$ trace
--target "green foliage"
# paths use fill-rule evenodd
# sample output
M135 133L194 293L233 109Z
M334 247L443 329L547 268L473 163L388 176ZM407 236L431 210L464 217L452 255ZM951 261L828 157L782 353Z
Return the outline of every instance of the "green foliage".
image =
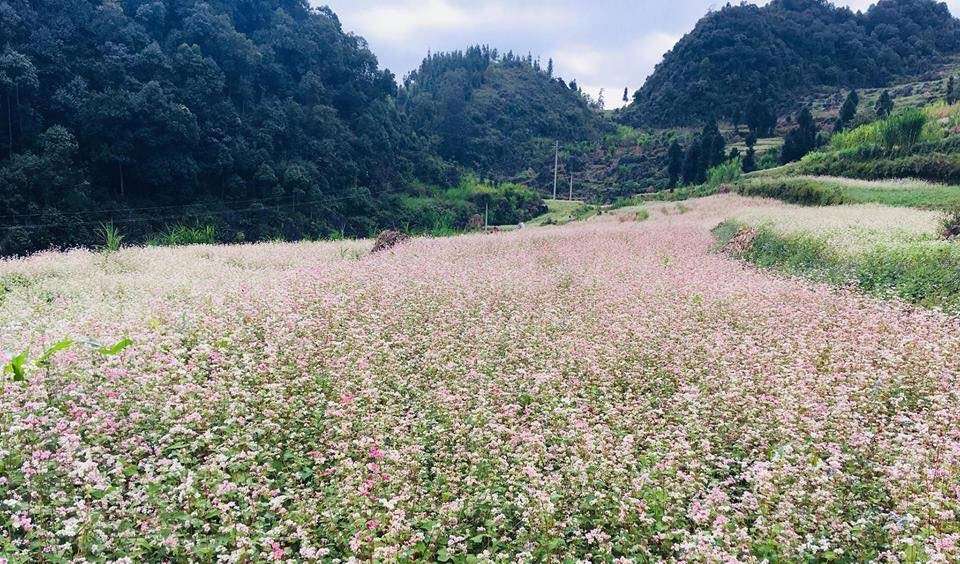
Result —
M856 115L860 99L857 91L854 89L849 92L840 110L835 126L834 131L838 132L843 130L852 122Z
M65 339L56 343L50 347L37 359L36 364L39 367L48 367L53 357L60 352L69 349L74 345L74 341L70 339Z
M799 178L754 178L743 181L737 185L737 191L743 196L772 198L796 204L810 206L823 206L838 205L844 203L842 192L838 186L832 186L809 179Z
M899 150L904 151L909 150L921 141L934 141L942 137L942 132L937 129L926 129L929 119L926 112L917 108L905 108L887 118L861 125L855 129L838 133L831 138L830 149L834 151L843 151L856 150L872 147L881 147L887 151Z
M948 207L941 220L941 234L945 239L956 240L960 235L960 201L957 201Z
M111 223L106 223L101 225L102 249L106 252L116 252L121 248L124 237L120 232L118 228Z
M396 106L398 91L393 73L382 69L362 38L345 32L334 12L299 1L136 2L72 2L68 7L48 2L0 2L0 108L0 215L17 218L0 229L0 255L22 254L54 246L101 245L100 223L112 221L132 243L140 244L169 224L214 224L223 240L235 240L242 233L246 240L317 238L338 229L352 236L368 235L396 219L402 196L413 194L414 185L450 186L457 178Z
M481 181L475 175L465 174L458 185L432 196L407 197L402 201L397 226L409 232L443 236L452 234L467 228L472 218L478 215L492 225L510 225L528 221L546 212L547 207L539 193L528 187L519 184L507 182L493 184Z
M430 143L439 155L466 168L482 172L496 182L514 179L532 167L544 172L531 179L540 179L542 189L552 182L555 142L568 145L601 139L607 132L614 137L641 135L636 132L625 130L614 131L583 93L541 67L532 56L518 56L511 52L504 54L487 47L473 46L463 51L430 54L405 80L398 102L414 126ZM569 158L565 155L564 162L570 165Z
M930 70L942 57L956 52L960 43L960 24L951 15L945 4L924 0L878 2L860 14L821 0L780 0L761 7L748 3L731 3L705 16L667 55L621 115L623 123L662 127L700 123L715 117L730 119L750 113L748 107L750 99L766 100L772 108L781 107L822 86L854 88L883 86L891 77Z
M917 108L906 108L880 122L880 135L884 148L891 150L895 148L909 148L914 146L920 139L927 121L927 116L923 111Z
M193 226L182 224L178 224L166 228L163 232L151 238L147 243L152 246L177 246L200 245L210 245L218 243L215 226L210 225L199 225Z
M878 98L874 108L876 114L878 118L883 119L887 118L892 112L894 107L894 103L888 91L884 90Z
M743 170L740 159L733 159L711 168L708 172L706 184L709 189L715 189L724 184L731 184L736 182L741 178Z
M119 354L134 343L130 338L125 338L111 345L107 346L103 346L97 349L98 353L104 356L115 356Z
M877 157L869 160L859 158L855 155L838 153L816 154L798 164L796 171L801 174L839 176L871 180L899 178L909 178L954 184L960 184L960 154L944 154L938 153L909 155L898 157Z
M605 138L605 143L609 146L613 145L622 146L633 146L642 147L650 143L651 138L650 134L626 125L617 125L613 133L608 134Z
M9 360L3 369L3 374L12 374L13 381L18 382L22 382L26 380L26 365L28 358L28 351L23 351Z
M920 241L876 246L860 253L838 253L823 239L807 233L784 234L762 225L756 231L756 236L741 258L759 266L778 270L840 285L853 284L865 292L882 297L895 297L925 307L940 308L953 312L960 312L960 247L953 243L940 241ZM742 226L729 221L713 231L721 243L734 237Z
M799 160L814 149L818 143L818 129L813 119L809 108L804 107L799 113L797 117L797 126L786 135L780 157L780 163L784 164Z

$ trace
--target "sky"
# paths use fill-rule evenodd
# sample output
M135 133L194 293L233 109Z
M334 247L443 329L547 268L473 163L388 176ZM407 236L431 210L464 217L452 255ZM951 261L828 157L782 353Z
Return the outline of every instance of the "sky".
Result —
M639 88L666 52L710 9L722 6L726 2L703 0L310 0L316 5L328 5L339 17L346 31L356 33L366 39L383 67L389 68L400 79L416 67L428 52L461 49L473 44L485 44L504 52L509 50L541 59L544 65L552 57L558 75L568 80L575 79L584 90L596 99L603 88L607 108L620 107L625 86L631 93ZM874 2L870 0L835 0L836 4L863 11ZM948 0L948 4L954 14L960 13L960 0Z

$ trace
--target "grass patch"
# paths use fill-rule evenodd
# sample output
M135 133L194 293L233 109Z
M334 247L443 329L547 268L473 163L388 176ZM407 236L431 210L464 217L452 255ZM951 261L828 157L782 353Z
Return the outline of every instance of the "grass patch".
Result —
M960 206L960 186L951 186L911 180L869 181L836 177L788 176L752 176L741 181L737 186L737 192L745 196L768 197L802 205L877 204L890 206L937 210L946 210Z
M217 236L215 227L211 225L200 225L192 226L179 224L168 228L152 238L148 241L148 245L153 246L176 246L199 245L212 245L217 243Z
M795 204L810 206L823 206L838 205L844 203L842 189L838 185L806 178L755 178L742 181L736 185L737 192L744 196L773 198Z
M547 212L531 220L527 225L534 226L561 225L576 221L580 221L596 215L599 211L599 207L590 205L580 201L560 200L555 200L549 199L545 201L547 208Z
M760 226L755 229L755 235L747 248L735 253L738 257L760 267L838 285L853 285L868 294L883 298L894 297L923 307L940 309L953 313L960 313L960 246L953 242L938 240L908 241L875 245L859 253L844 253L832 246L827 238L809 233L784 234L766 226ZM748 227L743 223L731 220L723 223L712 231L722 249Z

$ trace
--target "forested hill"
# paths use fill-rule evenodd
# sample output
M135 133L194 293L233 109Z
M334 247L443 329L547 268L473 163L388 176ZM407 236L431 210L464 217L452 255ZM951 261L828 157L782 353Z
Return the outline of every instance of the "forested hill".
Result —
M538 178L523 174L548 156L552 165L555 140L563 143L598 140L611 125L598 110L598 105L585 96L574 81L568 83L554 75L551 61L544 67L530 56L521 57L510 53L502 54L488 47L475 46L462 51L429 55L406 79L400 96L401 104L416 129L431 140L434 147L444 157L488 176L499 178L517 178L536 183Z
M396 108L397 85L391 72L382 70L362 39L343 32L336 16L327 9L311 9L305 0L0 0L0 217L0 249L5 253L90 243L102 221L114 221L130 238L182 221L213 223L232 240L325 235L338 230L361 235L396 218L401 199L412 184L439 183L443 168Z
M945 56L960 51L960 22L952 17L946 5L932 0L881 0L863 14L834 6L826 0L776 0L763 7L747 4L728 6L707 15L668 53L620 117L631 125L669 126L693 124L712 117L737 120L752 97L760 97L782 109L817 86L856 87L884 86L894 77L928 70Z

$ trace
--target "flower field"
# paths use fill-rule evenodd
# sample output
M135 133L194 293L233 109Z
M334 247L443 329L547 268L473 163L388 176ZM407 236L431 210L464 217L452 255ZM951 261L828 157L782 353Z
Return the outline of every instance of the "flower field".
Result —
M29 350L22 383L6 375L0 398L0 551L8 562L43 560L214 561L565 561L956 561L960 554L960 321L947 315L759 271L712 251L711 227L755 204L734 195L652 210L647 222L606 220L498 234L415 240L384 254L366 255L366 242L122 250L108 255L79 251L0 263L0 346L8 359ZM44 360L41 353L66 338L72 345ZM114 352L105 349L128 338L132 344Z

